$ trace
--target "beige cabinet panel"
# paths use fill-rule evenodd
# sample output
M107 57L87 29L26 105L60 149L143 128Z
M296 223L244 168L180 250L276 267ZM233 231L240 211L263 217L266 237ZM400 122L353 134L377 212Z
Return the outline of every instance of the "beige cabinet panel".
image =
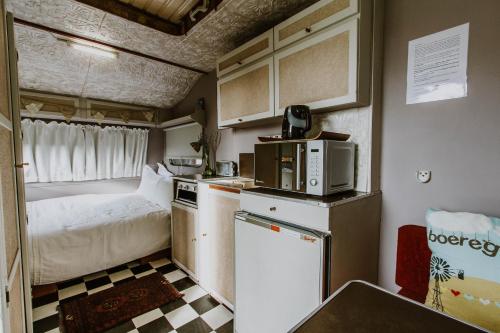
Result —
M197 245L196 232L197 214L195 209L180 205L172 204L171 218L172 232L172 257L175 261L186 269L196 277L197 272L196 265L196 249Z
M282 115L286 106L294 104L306 104L312 109L318 109L354 103L358 102L358 19L354 18L338 26L328 28L284 50L275 53L275 115Z
M208 223L208 251L210 254L210 265L209 269L210 279L210 287L215 293L222 297L230 303L234 305L234 214L240 207L239 194L229 193L216 189L209 189L209 200L210 212L207 219Z
M324 28L358 12L358 0L321 0L297 14L293 16L274 27L275 50L279 49Z
M220 77L239 68L251 63L251 62L263 57L273 51L273 29L272 29L244 44L220 58L217 62L217 76Z
M241 69L234 73L219 80L217 85L218 101L218 123L219 127L228 126L250 121L274 116L274 102L273 93L274 89L273 66L273 58L270 56L248 67Z
M14 166L12 146L12 133L13 132L0 125L0 169L1 199L2 200L1 205L3 217L6 251L7 269L7 273L10 274L19 248L18 236L17 217L16 192L14 173L13 165Z
M10 320L10 332L23 332L24 323L23 312L23 306L22 281L20 271L22 270L18 266L17 272L11 284L9 289L10 295L9 312Z

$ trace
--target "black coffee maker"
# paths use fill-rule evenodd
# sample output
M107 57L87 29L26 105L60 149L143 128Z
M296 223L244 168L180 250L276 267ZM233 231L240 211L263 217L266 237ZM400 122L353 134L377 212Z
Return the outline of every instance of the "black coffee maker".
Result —
M311 113L308 106L304 105L291 105L286 107L283 117L282 130L282 140L301 139L305 138L305 133L311 129Z

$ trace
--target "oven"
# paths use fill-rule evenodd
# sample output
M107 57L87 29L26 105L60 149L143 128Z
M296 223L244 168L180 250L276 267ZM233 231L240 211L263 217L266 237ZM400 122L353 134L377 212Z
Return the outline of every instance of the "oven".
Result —
M197 207L197 184L195 183L184 181L176 181L176 187L174 201L178 203L185 204L191 207Z

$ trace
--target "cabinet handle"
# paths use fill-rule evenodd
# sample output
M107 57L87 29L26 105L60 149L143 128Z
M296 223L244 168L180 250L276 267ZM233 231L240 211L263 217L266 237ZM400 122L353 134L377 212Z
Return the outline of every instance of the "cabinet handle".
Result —
M207 233L203 233L202 236L206 237L207 235Z
M19 164L16 164L15 167L18 168L24 168L24 166L28 166L30 164L26 162L23 163Z
M194 238L193 237L192 242L195 242L196 240L196 238Z
M274 211L272 212L276 211L276 207L270 207L270 211Z
M306 33L309 33L313 30L309 27L305 28Z

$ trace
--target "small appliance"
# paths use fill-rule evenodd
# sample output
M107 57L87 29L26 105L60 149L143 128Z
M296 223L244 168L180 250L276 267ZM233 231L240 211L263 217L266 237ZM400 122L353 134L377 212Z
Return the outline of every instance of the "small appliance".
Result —
M193 182L183 181L176 181L174 201L179 203L185 205L196 208L197 206L197 184Z
M232 177L237 176L237 165L235 162L231 161L217 161L216 164L216 176Z
M311 129L311 113L309 109L306 105L291 105L286 107L284 113L283 117L282 130L282 140L297 139L302 139L305 137L305 133Z
M255 185L258 186L322 196L344 191L352 190L354 186L354 173L355 145L351 142L328 140L294 140L290 141L284 141L261 143L255 145Z

